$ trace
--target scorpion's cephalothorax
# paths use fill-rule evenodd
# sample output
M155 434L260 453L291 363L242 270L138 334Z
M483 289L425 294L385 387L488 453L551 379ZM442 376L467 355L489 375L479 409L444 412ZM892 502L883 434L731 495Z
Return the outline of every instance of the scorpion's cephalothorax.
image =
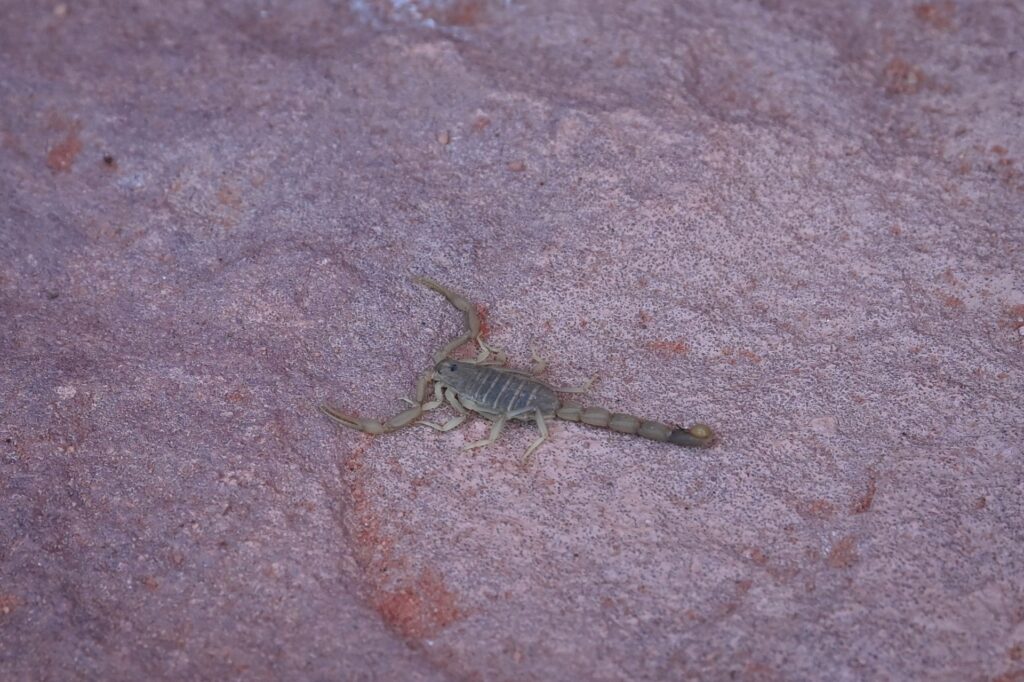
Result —
M548 436L546 421L553 418L582 423L683 446L706 446L715 439L712 430L701 423L688 428L672 426L622 413L614 413L599 407L586 407L574 402L558 400L557 393L581 393L589 387L554 388L534 376L543 371L544 363L535 357L537 364L532 372L504 368L505 354L488 347L481 338L480 319L475 307L468 299L430 279L417 277L416 281L442 294L465 315L466 332L444 346L434 354L435 365L422 374L417 384L416 395L411 407L382 422L346 414L332 407L322 406L323 412L342 425L372 434L386 433L416 423L447 431L462 423L471 410L494 421L488 439L468 444L467 450L494 443L508 419L534 420L541 434L527 449L524 464L528 464L531 454ZM442 425L420 420L424 411L435 409L446 401L459 415ZM470 340L476 340L482 352L475 360L455 360L447 357L457 348ZM434 399L427 401L427 388L431 381L435 382Z

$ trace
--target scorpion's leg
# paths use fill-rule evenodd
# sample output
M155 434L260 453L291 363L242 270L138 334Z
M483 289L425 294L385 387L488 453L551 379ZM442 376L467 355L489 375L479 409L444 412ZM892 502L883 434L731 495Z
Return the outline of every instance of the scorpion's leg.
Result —
M456 427L465 421L468 417L468 413L458 401L456 394L452 389L448 388L445 392L445 396L453 408L459 413L457 417L453 418L444 424L440 425L425 421L420 421L416 424L421 424L442 432L448 431Z
M547 439L549 434L545 420L540 410L536 410L535 414L535 418L540 434L538 438L530 444L525 453L522 462L522 469L529 469L533 459L533 455L537 448Z
M552 390L559 393L584 393L588 391L596 380L598 375L594 375L587 380L584 384L574 387L551 387Z
M464 446L463 450L470 450L480 448L492 444L496 441L509 417L505 415L500 415L495 421L492 427L488 438L483 440L474 442Z
M444 401L443 395L444 387L440 382L435 383L434 399L426 403L422 403L422 409L425 411L433 410L440 406Z
M461 424L467 419L467 415L460 415L451 419L443 425L435 424L431 422L424 421L420 421L416 424L427 426L440 432L446 432L455 428Z
M432 369L423 374L417 383L416 396L416 401L405 397L399 398L410 405L417 405L422 404L425 411L435 409L443 403L442 393L444 386L439 383L435 383L435 392L434 399L427 403L424 403L426 395L426 386L433 377L434 373Z
M548 364L547 361L540 357L535 349L531 349L531 362L533 363L529 372L534 375L541 375L546 369Z
M492 347L483 341L482 337L478 336L476 340L481 349L479 354L474 361L475 364L504 365L507 363L507 352ZM489 359L490 355L494 355L494 359Z
M456 393L453 389L449 388L445 391L445 397L453 408L461 415L468 415L468 413L464 406L460 402Z

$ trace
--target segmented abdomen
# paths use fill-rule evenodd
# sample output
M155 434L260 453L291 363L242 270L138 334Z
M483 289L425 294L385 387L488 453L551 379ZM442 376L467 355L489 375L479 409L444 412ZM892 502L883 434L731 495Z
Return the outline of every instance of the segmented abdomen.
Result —
M532 411L539 408L545 416L552 416L559 403L553 391L542 383L524 375L494 367L488 367L459 362L457 371L447 372L443 375L443 380L458 392L459 396L469 399L479 407L491 412L508 415L526 410Z

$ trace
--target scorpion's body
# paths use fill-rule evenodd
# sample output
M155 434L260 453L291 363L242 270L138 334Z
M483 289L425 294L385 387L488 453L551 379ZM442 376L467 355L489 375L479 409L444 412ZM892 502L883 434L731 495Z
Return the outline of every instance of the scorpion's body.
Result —
M444 360L435 367L440 382L455 392L460 403L468 409L483 414L513 418L523 415L527 418L533 418L538 410L543 418L554 418L560 402L553 389L540 381L520 371L475 363Z
M422 424L445 432L462 423L470 410L494 421L489 438L465 446L470 449L494 443L508 419L533 420L537 425L541 435L527 449L524 464L548 435L546 421L555 418L574 421L683 446L707 446L713 439L711 428L698 423L688 429L678 428L597 407L584 407L574 402L560 400L557 393L579 393L587 388L554 388L534 376L544 370L542 361L533 373L503 367L504 353L493 351L480 339L480 323L474 306L462 296L429 279L417 278L418 282L446 296L453 305L465 313L467 331L434 354L435 366L422 375L417 385L416 399L410 408L383 422L346 415L332 407L322 406L323 412L342 425L372 434L386 433L414 423ZM442 426L419 420L423 412L439 406L446 400L460 415ZM455 348L474 338L481 347L481 353L476 360L455 360L447 357ZM435 381L434 399L426 401L429 381ZM493 352L497 359L489 359Z

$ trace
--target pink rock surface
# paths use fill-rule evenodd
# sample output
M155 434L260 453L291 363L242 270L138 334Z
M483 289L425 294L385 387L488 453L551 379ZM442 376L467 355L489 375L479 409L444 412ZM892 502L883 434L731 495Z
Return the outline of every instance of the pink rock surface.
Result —
M147 679L588 680L761 679L1024 679L1024 185L1020 83L1024 81L1024 15L1014 3L594 1L221 3L211 6L143 1L130 4L6 2L0 30L0 672L2 680ZM486 309L489 339L524 365L536 348L559 385L600 374L587 402L668 422L707 421L721 434L716 447L694 451L559 422L529 473L516 465L535 430L513 425L496 445L470 456L459 448L487 431L482 419L446 435L419 428L374 438L336 427L314 409L321 400L377 418L395 413L434 350L459 331L459 315L437 295L409 283L410 273L430 275L460 290Z

